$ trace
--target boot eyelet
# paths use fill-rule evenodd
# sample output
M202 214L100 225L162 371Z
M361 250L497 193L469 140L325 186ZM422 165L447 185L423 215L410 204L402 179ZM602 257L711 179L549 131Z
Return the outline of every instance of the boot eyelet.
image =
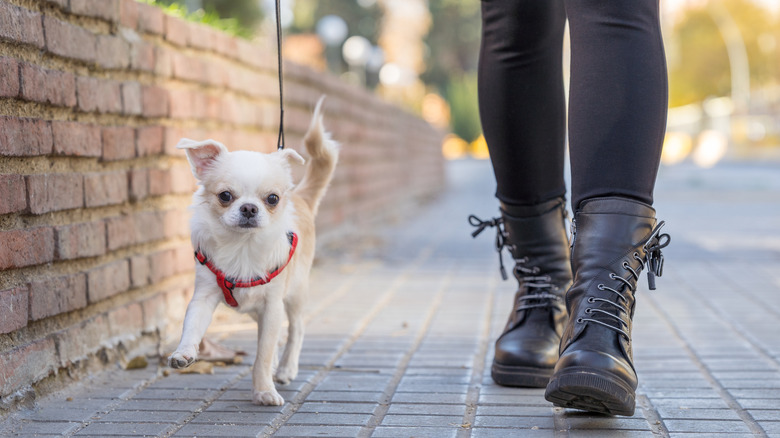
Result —
M586 308L585 311L585 313L590 314L592 313L592 309L590 308Z
M583 323L584 321L584 319L583 318L579 318L575 321L579 324Z
M587 301L589 303L595 303L595 299L593 297L589 297Z
M540 272L540 268L538 267L534 267L533 269L533 273L536 274L538 274Z
M605 285L603 284L599 284L597 287L598 289L603 291L605 287Z
M609 278L614 280L614 278L615 280L617 276L613 273L610 273L609 276Z
M622 265L624 269L629 269L629 267L630 267L628 262L624 261Z

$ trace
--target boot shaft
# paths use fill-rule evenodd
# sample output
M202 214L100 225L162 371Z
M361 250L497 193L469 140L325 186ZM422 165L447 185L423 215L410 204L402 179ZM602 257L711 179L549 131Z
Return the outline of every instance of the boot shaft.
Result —
M570 248L565 225L567 215L564 198L557 198L550 201L532 206L508 206L502 203L501 210L507 245L516 263L527 266L542 275L549 276L552 283L562 290L561 295L568 286L572 277L569 252ZM516 278L521 282L524 275L517 267L515 271Z

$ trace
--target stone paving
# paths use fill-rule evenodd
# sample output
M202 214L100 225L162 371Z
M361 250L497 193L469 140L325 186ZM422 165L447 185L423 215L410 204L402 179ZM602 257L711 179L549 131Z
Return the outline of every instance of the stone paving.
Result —
M250 364L216 367L214 375L163 373L162 368L105 372L39 401L35 408L16 412L0 424L1 436L315 437L583 437L780 437L780 220L780 164L725 164L708 171L686 166L660 169L656 206L673 240L666 252L666 269L655 292L640 287L634 330L635 358L640 380L634 417L607 417L552 407L543 397L543 389L504 388L494 384L489 375L493 341L502 328L515 290L511 282L500 282L491 234L472 241L466 218L471 212L487 218L496 212L491 171L486 161L449 162L450 190L421 211L406 211L396 225L377 231L385 245L372 247L359 238L360 249L345 248L320 256L312 277L313 288L299 378L279 390L287 402L281 407L252 406ZM211 326L210 337L254 354L255 328L244 319L235 319Z

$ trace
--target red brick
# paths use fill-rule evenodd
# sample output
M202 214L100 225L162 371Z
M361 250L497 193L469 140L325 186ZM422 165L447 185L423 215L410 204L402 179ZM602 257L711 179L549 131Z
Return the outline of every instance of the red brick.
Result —
M78 77L76 81L79 109L86 112L97 111L103 113L117 113L122 111L122 105L120 83L113 80L107 80L90 77Z
M63 57L70 58L86 62L94 62L96 51L96 36L90 32L82 28L57 19L45 14L43 24L45 29L46 45L47 50L52 53Z
M214 50L215 40L214 34L218 32L211 28L200 24L190 22L189 25L190 28L189 33L189 46L203 50L211 51Z
M76 273L70 275L34 280L29 284L30 294L29 300L30 320L37 320L86 307L87 303L87 292L86 273Z
M132 127L118 126L116 127L104 127L102 130L102 138L103 146L102 159L107 161L129 159L135 157L136 153L135 148L135 131Z
M0 396L8 395L24 386L36 383L55 371L57 362L57 350L51 336L21 346L0 355Z
M53 150L57 154L62 155L85 156L98 157L102 154L102 149L100 129L98 126L74 122L52 121L52 128L54 144Z
M35 228L30 228L7 231L0 231L0 270L36 265L51 262L54 258L54 235L53 228L49 227L37 227Z
M125 82L121 84L122 104L122 113L128 115L140 115L142 111L141 85L137 82L134 81L130 82Z
M173 276L177 271L175 255L175 251L171 249L167 249L150 255L151 277L151 283L157 283L166 278Z
M103 300L122 292L126 291L130 288L129 269L129 260L124 259L106 264L93 269L87 272L88 292L88 303L94 303Z
M195 191L196 186L196 182L192 174L189 166L179 166L171 168L170 172L171 174L171 192L179 194L190 194Z
M126 171L113 171L115 172L96 173L92 173L84 175L84 194L86 207L93 207L109 205L120 204L128 200L128 183Z
M156 66L155 49L154 45L142 40L138 41L132 41L130 48L130 65L133 70L139 70L149 72L154 71ZM130 1L135 2L135 0Z
M136 29L138 25L138 3L134 0L121 0L120 7L120 22L121 26L126 27L132 29Z
M64 260L98 256L106 253L106 230L104 221L90 222L55 227L56 250L56 254L57 259Z
M20 175L10 175L0 175L0 203L0 215L22 211L26 209L27 205L27 198L24 178Z
M169 92L169 107L170 109L169 114L171 118L184 119L193 118L197 116L198 112L197 104L195 100L195 95L200 93L195 91L186 89L176 89Z
M27 100L59 106L72 107L76 105L76 88L74 75L70 73L44 69L40 67L22 62L21 67L21 98Z
M144 127L138 128L137 147L138 156L140 157L145 156L161 154L163 150L163 138L164 132L162 126L148 126Z
M183 47L187 46L189 39L189 35L190 29L187 22L183 19L166 14L164 17L164 25L165 27L164 38L173 44L178 45Z
M145 199L149 194L149 184L148 169L133 169L128 173L129 179L129 194L130 200L136 202Z
M166 117L169 113L169 94L167 90L158 86L142 86L142 95L143 115L147 117Z
M174 52L172 55L172 74L174 78L198 82L207 82L209 78L206 74L206 70L205 63L199 59L179 52Z
M164 21L164 14L160 8L147 4L139 3L137 4L138 18L138 30L158 35L163 33Z
M131 303L112 310L108 312L107 317L109 325L109 332L114 341L136 338L143 330L143 311L140 303Z
M70 0L69 7L70 12L74 14L99 18L108 21L115 22L119 21L119 0Z
M18 62L14 58L0 57L0 97L17 97L20 93L19 70Z
M169 194L172 192L171 187L171 174L169 170L165 169L149 169L149 192L150 196L160 196Z
M137 212L134 219L135 223L135 241L138 243L145 243L163 239L165 235L164 213L157 211Z
M65 367L80 360L84 359L90 354L96 352L108 344L109 337L109 329L107 319L105 315L97 315L95 317L56 333L54 337L59 355L59 366Z
M135 216L131 215L122 215L124 216L113 217L106 220L107 240L107 246L109 251L113 251L117 249L126 247L136 243L136 233Z
M157 330L163 330L169 322L165 296L159 294L141 302L143 313L143 319L144 323L143 327L143 331L148 332L153 332Z
M0 156L32 156L43 155L51 153L53 144L51 127L49 122L37 119L20 118L0 116Z
M119 37L111 35L99 35L97 38L96 49L97 51L96 56L97 64L107 69L123 69L129 66L130 59L130 47L128 43Z
M28 290L24 287L18 287L16 288L0 291L0 314L3 318L0 318L0 334L9 333L24 327L27 325L28 315Z
M164 213L164 234L165 238L182 237L189 237L189 229L188 216L184 210L170 210L165 212Z
M172 58L175 53L174 51L164 47L156 47L154 53L155 60L154 73L159 76L164 77L171 77L173 69L172 64Z
M146 286L150 281L150 265L148 257L145 255L138 255L130 258L131 283L134 288Z
M30 213L35 214L40 214L49 212L76 208L80 208L84 206L83 190L83 177L79 174L38 174L26 176L26 184Z
M174 261L175 259L175 272L178 274L190 272L194 270L194 252L192 248L189 244L184 244L177 247L174 252L175 254Z
M3 1L0 5L0 39L4 39L24 44L29 44L39 48L44 48L44 37L40 14L32 11L9 4Z

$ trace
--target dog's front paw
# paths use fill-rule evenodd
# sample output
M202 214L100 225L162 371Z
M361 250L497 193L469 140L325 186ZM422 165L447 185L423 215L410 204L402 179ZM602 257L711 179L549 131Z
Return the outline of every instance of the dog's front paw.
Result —
M263 405L280 406L284 404L284 400L282 396L275 390L268 391L253 391L253 403L259 405Z
M177 369L185 368L189 366L194 363L197 358L197 353L188 353L176 351L169 358L169 367Z
M277 371L273 379L278 383L282 385L286 385L290 383L297 375L297 367L295 370L291 367L280 367Z

